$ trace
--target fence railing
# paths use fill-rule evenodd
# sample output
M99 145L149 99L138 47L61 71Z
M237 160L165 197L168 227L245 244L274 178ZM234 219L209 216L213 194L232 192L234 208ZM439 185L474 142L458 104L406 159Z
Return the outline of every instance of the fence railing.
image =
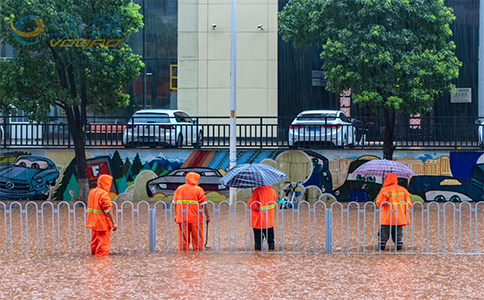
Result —
M305 147L317 148L342 147L359 149L368 148L383 148L384 121L373 117L354 119L350 123L334 124L333 120L325 119L313 124L291 125L292 118L276 117L238 117L236 128L237 135L236 139L238 148L272 148ZM90 118L86 129L85 142L86 147L142 147L146 146L157 147L229 147L229 119L224 117L195 117L192 123L159 124L155 118L147 124L137 124L132 120L105 119L102 123ZM418 118L400 117L396 121L394 137L394 146L403 149L420 148L443 148L466 149L482 147L484 142L483 125L477 124L475 118L453 117L422 117ZM55 118L50 122L44 124L13 121L18 119L0 116L0 148L39 147L74 148L65 119Z
M274 222L275 252L368 253L456 254L484 254L484 202L440 203L435 202L415 203L408 211L411 225L403 227L403 250L396 251L394 244L389 242L384 252L379 248L378 232L380 225L380 210L373 202L327 203L319 201L312 203L301 201L299 205L290 209L276 208ZM0 251L8 251L82 252L89 253L90 231L84 227L86 218L86 208L83 202L70 203L66 202L19 202L0 202ZM170 203L162 202L128 202L113 203L113 211L118 227L117 231L111 233L111 251L119 252L132 251L178 251L178 225L174 223L175 210ZM212 220L208 225L203 221L204 242L208 245L200 251L209 252L247 252L254 251L254 237L250 227L251 213L246 207L246 202L238 202L231 207L228 201L217 203L207 202L209 212ZM268 251L267 243L263 243L262 251ZM199 208L199 212L203 212L203 208Z

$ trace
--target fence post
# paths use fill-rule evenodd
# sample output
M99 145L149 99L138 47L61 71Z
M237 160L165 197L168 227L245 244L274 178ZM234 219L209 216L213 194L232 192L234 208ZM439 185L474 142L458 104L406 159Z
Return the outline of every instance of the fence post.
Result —
M148 225L149 245L149 252L156 252L156 218L155 209L149 209L148 216Z
M332 209L325 209L325 253L332 253Z

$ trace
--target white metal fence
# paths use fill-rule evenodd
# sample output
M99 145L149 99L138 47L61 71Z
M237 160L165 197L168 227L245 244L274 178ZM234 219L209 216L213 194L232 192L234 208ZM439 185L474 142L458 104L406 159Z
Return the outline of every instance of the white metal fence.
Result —
M328 203L320 202L310 203L303 201L296 208L284 209L277 207L274 220L275 252L373 253L454 254L484 254L484 203L451 203L416 203L407 211L412 224L403 228L403 250L396 252L394 244L389 242L385 250L381 251L378 245L378 232L380 224L380 211L373 202ZM0 250L9 251L89 252L90 231L84 227L86 216L86 208L83 202L16 202L0 202ZM111 251L119 252L140 251L178 251L178 226L174 221L175 211L169 202L132 202L113 203L113 209L118 225L118 231L111 233ZM254 238L249 223L251 216L245 202L237 202L232 208L227 201L218 203L206 202L212 219L208 225L203 221L205 252L247 252L254 251ZM263 243L262 251L268 251L267 243ZM198 210L203 213L203 207Z

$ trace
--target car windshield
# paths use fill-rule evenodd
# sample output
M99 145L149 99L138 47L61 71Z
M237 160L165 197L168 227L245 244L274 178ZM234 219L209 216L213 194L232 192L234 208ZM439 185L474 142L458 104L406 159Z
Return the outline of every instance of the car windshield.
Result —
M300 114L297 118L297 120L321 120L334 121L336 118L336 114L334 113L306 113L304 114Z
M129 121L129 123L171 123L170 118L168 114L135 114Z

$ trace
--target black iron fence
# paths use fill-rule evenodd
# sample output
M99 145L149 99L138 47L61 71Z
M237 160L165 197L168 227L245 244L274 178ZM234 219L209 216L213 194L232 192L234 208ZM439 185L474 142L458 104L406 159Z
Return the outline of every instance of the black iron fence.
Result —
M340 147L358 149L381 149L383 145L384 122L379 117L352 119L346 124L330 118L297 124L291 124L294 118L274 117L237 117L236 133L237 131L236 143L238 148L288 148L309 147L318 149ZM204 148L229 147L230 140L229 135L229 117L194 117L191 122L161 122L155 118L146 123L138 123L131 119L103 118L102 122L93 118L89 118L85 133L85 147L200 147ZM483 146L482 125L475 118L457 117L423 117L419 118L399 117L395 123L394 146L401 149L424 148L442 148L465 149L479 148ZM0 116L0 148L34 147L45 148L74 148L73 142L70 136L66 120L58 117L47 123L39 123L19 122L10 117Z

